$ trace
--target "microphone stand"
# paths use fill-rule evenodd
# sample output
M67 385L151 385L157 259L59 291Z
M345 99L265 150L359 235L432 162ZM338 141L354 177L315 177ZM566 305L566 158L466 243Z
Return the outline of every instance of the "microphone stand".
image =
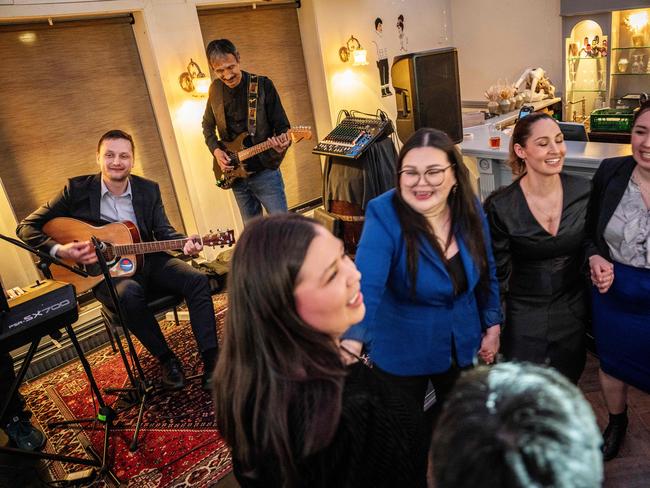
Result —
M104 431L103 452L100 465L99 461L42 452L35 452L19 449L0 447L0 452L28 457L56 460L77 464L99 467L101 475L108 470L107 460L108 444L112 422L116 415L113 409L105 403L83 350L76 336L71 323L63 325L76 351L89 382L92 392L96 396L99 407L96 417L52 423L48 423L50 427L94 422L98 420L104 424ZM38 266L48 280L53 278L49 267L51 263L61 266L83 277L90 276L83 269L69 265L58 258L30 246L19 240L0 234L0 238L14 245L30 252L40 258ZM42 338L41 336L33 340L26 356L6 399L3 403L0 415L4 415L13 396L22 382L35 353ZM2 319L10 309L6 299L0 304L3 308Z
M138 447L138 439L143 417L145 405L148 398L154 391L154 386L148 383L141 365L128 328L125 325L124 315L120 303L110 272L104 253L104 245L94 236L91 238L106 285L109 291L118 320L126 341L131 361L135 367L132 368L121 341L118 335L116 342L126 369L129 380L132 386L131 388L105 388L104 391L111 394L116 393L121 393L136 394L137 402L120 411L128 409L139 403L139 409L133 438L128 450L132 452L136 451ZM133 370L137 371L137 379Z

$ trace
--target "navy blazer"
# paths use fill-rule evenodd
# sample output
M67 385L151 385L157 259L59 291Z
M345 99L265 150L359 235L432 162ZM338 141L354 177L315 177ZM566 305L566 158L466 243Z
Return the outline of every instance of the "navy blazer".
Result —
M101 182L101 174L74 177L70 179L64 189L52 199L21 221L16 230L17 235L30 246L49 252L56 242L42 232L43 226L49 221L57 217L70 217L85 221L94 225L102 225L108 223L100 220ZM174 229L166 215L162 201L159 185L155 182L135 175L130 175L132 202L142 241L165 240L184 238L185 236Z
M587 257L598 254L611 262L609 248L604 237L605 229L622 198L628 185L633 171L637 165L632 155L606 159L602 161L592 179L592 191L587 209L585 251Z
M411 280L408 273L406 244L393 201L395 193L393 189L370 201L366 213L366 218L356 258L357 267L362 273L361 286L367 311L364 320L347 331L343 338L359 340L365 344L373 361L383 370L395 375L423 375L445 372L450 368L452 360L452 339L454 343L458 364L462 367L472 364L479 348L483 330L502 322L498 283L487 221L479 204L477 204L483 223L489 271L489 292L481 294L477 289L480 273L461 235L455 234L468 283L467 291L455 296L451 279L441 259L425 238L421 238L415 298L411 296Z

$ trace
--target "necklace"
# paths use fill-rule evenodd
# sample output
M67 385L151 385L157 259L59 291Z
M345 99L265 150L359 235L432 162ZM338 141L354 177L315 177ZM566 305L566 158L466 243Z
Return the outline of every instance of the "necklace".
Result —
M364 355L360 356L354 353L347 348L341 344L339 344L340 349L341 349L348 354L356 359L363 364L368 367L369 367L373 366L368 356L364 354Z
M646 186L646 183L641 181L641 178L638 172L636 167L633 173L632 180L637 186L639 190L642 200L648 210L650 211L650 187Z
M550 212L540 206L536 201L536 197L525 188L523 182L520 182L520 186L525 197L527 203L531 209L531 214L533 210L540 213L545 218L544 221L548 228L544 228L554 235L558 230L553 228L556 221L559 229L559 222L561 218L562 210L562 198L559 199L559 205L555 201L553 204L553 208Z
M647 187L645 182L643 182L636 169L635 169L633 173L633 178L634 183L638 186L641 191L650 192L650 188L648 186Z
M431 230L436 240L437 240L444 252L446 252L450 245L453 239L450 231L451 213L449 209L445 208L444 210L433 216L426 216ZM434 224L435 218L443 214L446 209L446 214L442 223L438 229ZM440 237L445 235L447 237Z

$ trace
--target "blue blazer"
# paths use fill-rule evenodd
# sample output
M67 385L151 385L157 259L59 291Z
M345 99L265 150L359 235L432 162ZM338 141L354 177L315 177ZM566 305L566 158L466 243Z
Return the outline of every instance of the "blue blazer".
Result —
M393 201L395 190L391 190L368 202L366 218L356 257L356 265L362 274L361 286L367 311L364 320L353 326L345 333L344 338L358 340L364 343L372 360L379 368L392 374L405 376L433 374L447 371L451 367L453 339L459 366L463 367L472 364L480 345L483 330L503 321L499 298L499 288L486 218L477 201L483 223L489 270L489 293L481 299L477 289L480 273L461 235L456 234L461 259L465 269L468 285L466 293L455 296L451 279L442 261L433 248L423 236L420 242L415 298L411 296L411 280L408 273L406 244Z

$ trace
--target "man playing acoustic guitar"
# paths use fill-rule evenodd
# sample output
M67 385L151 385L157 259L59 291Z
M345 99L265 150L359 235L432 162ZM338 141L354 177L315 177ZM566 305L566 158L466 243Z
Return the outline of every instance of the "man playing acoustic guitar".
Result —
M276 89L269 78L242 71L240 67L240 55L233 43L226 39L212 40L207 47L207 57L217 79L211 85L202 124L205 141L214 158L214 171L218 177L217 184L223 188L228 188L231 184L223 185L220 180L221 174L241 170L227 153L225 142L231 142L241 134L248 134L248 145L258 144L268 140L271 150L262 152L246 161L245 167L248 177L238 179L231 185L244 222L262 214L262 206L270 213L288 211L282 176L278 168L291 141L286 133L290 125Z
M100 138L97 151L97 161L101 169L101 174L72 177L63 191L24 219L17 227L17 235L30 246L39 248L57 257L86 265L95 263L97 258L93 245L87 240L58 242L43 230L54 218L65 217L82 220L94 225L102 225L110 222L129 221L136 225L143 241L164 241L184 238L170 223L165 213L158 183L132 174L135 149L132 136L120 130L111 130ZM208 390L218 351L215 317L207 277L183 261L162 251L147 255L142 268L129 277L113 278L127 326L145 347L161 364L163 388L182 389L186 381L181 364L167 344L156 318L147 306L148 294L153 290L183 295L188 306L192 329L205 367L201 386ZM96 298L110 310L115 311L106 282L102 282L93 288ZM196 235L184 242L183 251L187 256L201 252L203 245Z

